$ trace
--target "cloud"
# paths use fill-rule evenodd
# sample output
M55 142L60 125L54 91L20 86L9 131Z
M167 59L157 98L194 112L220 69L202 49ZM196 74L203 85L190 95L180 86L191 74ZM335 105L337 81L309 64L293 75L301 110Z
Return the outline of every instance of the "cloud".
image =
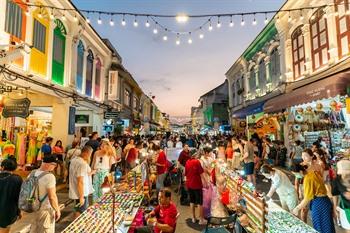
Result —
M157 79L143 79L139 80L139 83L149 89L153 89L156 88L157 90L158 91L162 89L166 90L167 91L172 91L171 84L168 79L163 78L159 78Z

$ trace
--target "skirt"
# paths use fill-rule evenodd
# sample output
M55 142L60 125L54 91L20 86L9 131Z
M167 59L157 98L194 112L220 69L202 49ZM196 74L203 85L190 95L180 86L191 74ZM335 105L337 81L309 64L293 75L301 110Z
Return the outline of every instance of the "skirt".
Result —
M332 204L329 198L327 196L325 197L316 197L310 202L312 221L314 229L321 233L335 233L335 229L333 220L332 211Z
M101 198L103 194L102 192L102 188L101 187L104 181L105 177L109 175L109 170L103 169L97 171L93 178L93 186L94 190L93 195L93 201L95 202L99 200L99 198Z

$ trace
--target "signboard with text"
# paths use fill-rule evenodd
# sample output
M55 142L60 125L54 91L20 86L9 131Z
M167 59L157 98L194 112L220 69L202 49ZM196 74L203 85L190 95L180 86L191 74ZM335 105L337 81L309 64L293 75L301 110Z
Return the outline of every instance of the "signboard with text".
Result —
M110 71L109 74L109 78L108 83L109 81L108 90L108 99L114 101L112 100L117 100L118 88L118 71Z
M28 117L30 112L29 109L31 102L28 98L18 99L11 99L7 98L4 102L4 107L2 113L2 114L5 118L12 117L19 117L24 118Z

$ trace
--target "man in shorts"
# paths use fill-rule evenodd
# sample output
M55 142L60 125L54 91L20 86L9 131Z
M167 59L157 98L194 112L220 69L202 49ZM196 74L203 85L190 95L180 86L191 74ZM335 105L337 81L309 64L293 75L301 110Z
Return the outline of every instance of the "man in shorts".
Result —
M246 136L244 136L241 140L244 145L243 162L244 160L244 173L247 177L247 180L252 183L253 183L254 187L256 184L256 180L254 172L254 146L252 142L252 138L249 142Z
M69 198L75 201L75 219L88 208L89 204L88 196L93 192L91 175L91 169L88 162L90 159L93 152L93 148L87 145L83 147L80 155L75 157L71 160L69 174L70 174L69 179Z
M197 157L199 155L196 153L192 155L192 156L186 163L185 167L186 185L190 198L190 205L192 212L192 222L196 224L197 218L196 220L195 206L198 205L199 211L199 224L205 224L205 222L203 212L203 194L202 187L203 189L202 181L202 177L201 177L204 173L204 171L202 167L200 162Z

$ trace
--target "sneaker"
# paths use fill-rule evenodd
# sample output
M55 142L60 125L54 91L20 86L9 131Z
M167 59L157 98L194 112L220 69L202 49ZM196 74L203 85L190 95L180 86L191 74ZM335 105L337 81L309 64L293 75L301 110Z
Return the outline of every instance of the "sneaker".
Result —
M206 225L207 223L207 221L203 219L204 220L200 220L199 223L199 225Z

